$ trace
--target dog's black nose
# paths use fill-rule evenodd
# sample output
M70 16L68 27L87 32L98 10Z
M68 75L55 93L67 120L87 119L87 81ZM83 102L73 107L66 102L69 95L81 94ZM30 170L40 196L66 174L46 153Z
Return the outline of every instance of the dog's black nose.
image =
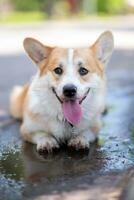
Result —
M75 96L77 92L77 87L76 89L75 85L69 84L67 86L66 84L63 88L63 92L64 96L70 98L75 97Z

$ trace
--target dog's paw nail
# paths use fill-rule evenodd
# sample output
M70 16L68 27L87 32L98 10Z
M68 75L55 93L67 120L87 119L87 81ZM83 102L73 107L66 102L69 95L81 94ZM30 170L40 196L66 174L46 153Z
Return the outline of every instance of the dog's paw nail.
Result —
M89 146L85 146L77 145L69 145L69 149L71 150L80 151L88 151L89 150Z
M46 144L43 146L37 146L37 151L40 155L47 154L55 152L57 152L59 148L59 146L57 145L53 146L55 145L51 145L47 143L48 144Z
M37 151L40 155L48 154L50 151L48 149L44 148L38 148Z
M89 142L88 142L83 139L78 137L79 138L72 139L69 143L68 145L70 149L79 151L80 150L87 150L85 151L89 150Z
M42 148L38 149L37 148L37 152L41 155L45 153L44 152Z

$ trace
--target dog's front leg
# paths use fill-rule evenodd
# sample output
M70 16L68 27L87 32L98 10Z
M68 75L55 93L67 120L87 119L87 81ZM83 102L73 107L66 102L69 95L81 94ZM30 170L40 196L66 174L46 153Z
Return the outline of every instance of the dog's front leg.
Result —
M41 153L44 152L51 152L55 149L58 149L59 147L59 145L53 136L46 133L42 131L43 132L39 131L35 132L30 132L22 126L21 129L21 134L24 140L35 144L37 145L37 151Z
M48 135L43 132L39 132L35 134L34 133L33 139L33 143L37 144L37 151L41 153L44 152L48 152L48 153L53 151L54 149L58 149L59 147L58 143L57 142L53 137Z
M84 149L89 149L90 145L90 143L94 142L97 137L96 134L95 134L89 130L88 130L86 131L85 131L79 135L76 135L71 138L68 144L69 147L77 150Z

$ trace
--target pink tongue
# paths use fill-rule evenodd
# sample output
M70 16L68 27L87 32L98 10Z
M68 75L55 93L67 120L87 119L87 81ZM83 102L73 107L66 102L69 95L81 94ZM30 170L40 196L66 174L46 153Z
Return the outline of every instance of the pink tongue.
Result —
M80 105L78 100L74 100L76 101L64 101L62 105L63 113L66 120L72 124L75 125L79 123L80 123L82 115L82 113Z

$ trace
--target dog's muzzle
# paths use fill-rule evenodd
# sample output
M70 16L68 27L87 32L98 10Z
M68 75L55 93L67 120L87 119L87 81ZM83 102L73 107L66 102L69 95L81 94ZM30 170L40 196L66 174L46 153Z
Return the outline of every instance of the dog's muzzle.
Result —
M57 94L55 89L56 88L52 87L52 91L55 95L61 104L62 102L63 104L63 102ZM79 103L81 104L87 96L90 90L90 88L88 88L87 92L85 94L82 99L80 99ZM71 97L70 98L71 100L75 100L75 98ZM70 97L66 98L69 99L69 98ZM74 94L73 93L73 95L74 95Z

